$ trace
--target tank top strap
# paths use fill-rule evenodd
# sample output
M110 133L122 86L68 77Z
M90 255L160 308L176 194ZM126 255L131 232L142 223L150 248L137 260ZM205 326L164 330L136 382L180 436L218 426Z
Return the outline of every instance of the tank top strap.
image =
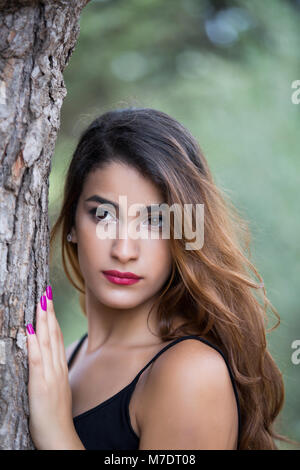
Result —
M187 339L194 338L199 340L203 342L212 347L220 353L224 359L228 367L229 367L229 366L228 362L223 352L216 346L207 340L198 335L194 335L190 334L192 335L188 335L180 337L171 342L161 349L144 367L140 370L135 379L138 379L145 369L149 366L165 351L169 348L178 343L182 341ZM229 370L231 373L230 369Z
M77 344L71 355L67 364L68 366L69 369L71 365L71 364L75 357L78 351L86 337L87 337L88 333L85 333L81 338Z

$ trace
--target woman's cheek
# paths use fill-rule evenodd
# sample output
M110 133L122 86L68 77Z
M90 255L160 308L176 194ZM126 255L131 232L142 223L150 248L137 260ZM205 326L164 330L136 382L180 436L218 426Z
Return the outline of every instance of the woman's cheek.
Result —
M171 272L172 264L172 259L171 252L169 246L169 240L149 240L149 242L145 248L145 264L143 263L145 267L145 272L152 273L151 277L155 280L158 285L163 285L166 280L169 276Z
M107 262L104 257L104 256L107 251L103 245L103 241L99 245L99 241L94 239L91 236L86 238L82 238L82 242L78 244L78 258L81 271L83 275L87 282L92 281L95 277L95 272L99 274L102 269L105 269Z

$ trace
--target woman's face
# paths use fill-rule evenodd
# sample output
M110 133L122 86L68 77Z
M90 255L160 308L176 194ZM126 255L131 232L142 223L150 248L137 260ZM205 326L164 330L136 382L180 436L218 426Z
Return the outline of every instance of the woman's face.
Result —
M133 215L129 215L129 209L132 204L137 204L146 206L163 203L160 193L150 180L146 179L135 169L124 164L113 162L105 167L91 172L86 179L77 206L75 221L76 226L72 231L72 241L77 243L80 268L85 281L86 287L101 303L111 308L128 309L133 308L147 301L158 293L171 273L172 263L170 248L170 240L162 238L160 229L161 223L158 212L145 212L139 225L143 238L134 239L130 234L129 227L131 222L140 218L141 214L137 212ZM133 273L142 278L138 282L131 284L120 284L111 282L103 271L114 270ZM86 200L95 197L106 199L120 205L114 212L108 205L98 200ZM104 238L101 234L104 228L117 235L112 238ZM126 208L119 200L119 196L127 196ZM127 209L127 229L123 221ZM99 205L103 211L95 213ZM158 236L154 234L151 239L151 232L158 232ZM118 227L121 234L118 238Z

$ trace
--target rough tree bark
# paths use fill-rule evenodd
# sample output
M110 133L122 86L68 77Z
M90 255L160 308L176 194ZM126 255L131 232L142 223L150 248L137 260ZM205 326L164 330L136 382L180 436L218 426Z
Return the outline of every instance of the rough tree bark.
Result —
M28 368L25 325L30 321L35 327L35 313L36 305L49 280L49 240L48 191L51 160L60 123L60 110L66 91L62 74L74 49L79 32L79 19L81 10L90 0L0 0L0 449L35 449L28 431L28 397L27 392Z

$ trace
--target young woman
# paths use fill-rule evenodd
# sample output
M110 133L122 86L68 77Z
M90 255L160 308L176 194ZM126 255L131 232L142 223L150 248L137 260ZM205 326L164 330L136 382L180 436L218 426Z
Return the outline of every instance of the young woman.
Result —
M267 348L265 320L267 306L280 318L268 299L260 276L246 255L250 240L247 227L225 195L215 185L206 160L193 136L178 122L163 112L147 108L130 108L107 112L94 120L81 136L68 170L61 213L51 232L51 246L58 231L62 227L62 260L67 277L80 293L80 305L87 319L87 333L68 347L65 355L62 333L55 316L51 288L47 288L37 308L36 334L28 334L30 427L32 437L37 448L68 449L276 449L275 438L289 440L274 431L273 424L284 403L284 386L282 376ZM204 208L204 239L202 247L187 249L188 240L184 231L181 237L174 237L175 224L182 225L177 215L168 219L158 206L163 203L170 207L174 204L183 209L185 204L192 205L192 227L196 222L195 207L201 203ZM140 238L129 236L128 227L140 214ZM127 212L127 208L137 204L144 208L141 212ZM165 239L161 234L169 223L170 237ZM259 300L259 293L264 301L264 307ZM112 236L104 238L104 230Z

